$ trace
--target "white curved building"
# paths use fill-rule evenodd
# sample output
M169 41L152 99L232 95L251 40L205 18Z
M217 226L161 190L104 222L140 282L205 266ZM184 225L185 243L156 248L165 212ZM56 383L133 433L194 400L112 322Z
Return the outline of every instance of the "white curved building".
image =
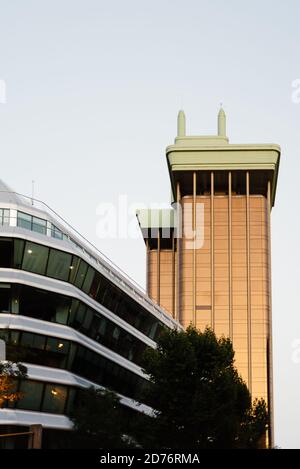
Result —
M71 423L65 413L76 401L76 389L93 385L112 389L121 396L121 402L128 407L139 411L150 412L146 404L138 405L139 392L147 385L147 378L141 368L141 356L146 346L155 347L155 340L163 327L181 327L171 317L160 308L138 287L46 205L13 192L0 181L0 338L6 342L7 360L21 361L28 367L28 379L20 383L19 390L24 392L24 397L19 401L0 410L0 425L11 426L25 426L41 423L44 428L66 430L71 429Z

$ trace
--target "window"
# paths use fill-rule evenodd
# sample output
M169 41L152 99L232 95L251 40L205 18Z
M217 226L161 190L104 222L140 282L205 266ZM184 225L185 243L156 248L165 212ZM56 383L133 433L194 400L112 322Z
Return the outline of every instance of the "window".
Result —
M72 409L73 409L75 397L76 397L76 392L74 388L69 388L69 394L68 398L67 403L66 413L69 414Z
M21 345L42 350L44 349L45 345L45 337L41 335L37 334L27 333L29 332L23 332L21 337L21 341L20 343Z
M53 384L47 384L45 387L45 391L43 403L42 407L42 411L54 413L63 413L65 407L67 396L67 387Z
M86 274L84 282L82 288L83 291L88 294L90 290L93 280L93 279L95 275L95 270L91 267L89 267Z
M49 262L48 260L47 274L45 275L61 280L67 281L69 276L71 262L72 258L71 254L61 251L53 249L50 249Z
M80 303L76 314L76 321L79 327L83 323L87 308L86 304Z
M15 239L14 242L14 256L13 267L16 268L20 269L22 265L22 260L24 248L24 241L19 239Z
M10 217L10 211L11 210L7 209L0 208L0 225L9 225Z
M62 339L57 339L52 337L48 337L47 340L46 350L46 354L44 359L44 363L46 366L65 369L66 367L67 360L69 349L70 342Z
M17 214L17 226L20 227L30 230L31 230L32 216L28 214L23 213L18 211Z
M47 221L38 217L36 217L26 213L18 211L17 216L17 226L36 232L40 233L45 235L47 230Z
M69 268L70 269L69 278L69 282L73 284L74 283L77 272L79 265L79 258L73 255L71 264Z
M69 346L69 342L65 340L58 338L59 339L52 337L48 337L47 341L46 350L49 351L58 353L63 354L67 354L68 352Z
M53 321L62 324L67 324L70 307L70 299L66 298L65 301L61 301L57 303L55 310L55 317L53 317Z
M101 277L99 273L97 272L95 272L96 275L94 276L90 289L89 294L94 300L96 297L98 292L99 286L100 288Z
M54 238L63 240L61 239L63 239L63 235L62 231L57 228L54 224L51 224L51 236Z
M40 410L41 401L42 397L43 385L41 382L25 380L21 382L20 388L20 392L24 395L16 404L17 408L24 408L30 410Z
M33 216L32 219L32 231L40 233L46 235L47 225L47 221Z
M4 238L0 238L0 267L9 268L10 268L12 263L13 247L13 243L11 239Z
M76 321L75 317L77 309L78 309L79 301L79 300L72 298L71 306L70 307L68 324L72 327L75 327Z
M93 318L93 311L89 308L88 308L85 313L84 318L82 322L81 330L84 331L89 332L90 330L91 325Z
M10 284L0 284L0 313L9 313L10 311L10 303L11 291Z
M80 264L78 269L74 284L75 284L75 286L81 289L84 281L88 266L87 263L82 260L80 260Z
M45 274L45 271L49 252L49 248L41 245L29 242L26 242L23 260L22 269L39 274Z
M71 305L72 298L66 296L25 286L20 286L19 299L19 310L20 314L49 321L57 322L61 324L67 324L68 313Z

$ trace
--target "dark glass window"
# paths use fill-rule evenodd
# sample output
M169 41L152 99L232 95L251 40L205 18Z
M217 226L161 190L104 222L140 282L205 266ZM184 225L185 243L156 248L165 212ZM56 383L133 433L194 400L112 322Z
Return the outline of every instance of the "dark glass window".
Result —
M30 347L43 350L45 348L45 344L46 340L44 336L37 334L30 333L26 332L23 332L21 338L20 344L24 346Z
M62 368L66 368L69 346L70 342L59 338L48 337L47 340L46 349L47 353L45 357L45 365L53 367Z
M50 251L47 269L47 276L53 277L57 279L67 281L69 276L70 269L72 257L72 255L68 253L54 249L50 249Z
M72 299L69 297L49 292L45 290L41 290L25 286L20 286L19 309L20 314L58 323L65 324L67 323L68 313Z
M66 414L68 415L71 411L73 409L74 403L76 396L76 392L74 388L69 388L68 399L67 398Z
M85 261L81 260L80 261L79 268L78 268L74 284L75 284L75 286L81 289L83 284L88 267L88 265Z
M22 268L25 270L39 274L45 274L45 271L49 252L49 248L38 244L29 242L27 240L25 247Z
M24 241L19 239L15 239L14 242L14 254L13 267L16 268L20 269L22 265L22 262L24 247L25 242Z
M51 321L56 322L62 324L66 324L68 323L68 319L71 301L71 298L65 297L59 297L55 302L55 316L52 316L52 317Z
M13 243L11 239L4 238L0 238L0 267L4 268L8 268L12 267L13 249Z
M0 284L0 313L9 313L11 308L10 309L10 305L11 301L10 302L11 296L11 288L10 284L2 284L4 283Z
M7 343L9 340L9 331L7 330L0 329L0 339L5 341Z
M94 315L90 330L90 337L95 340L101 343L105 342L104 341L105 334L108 321L103 317L100 317L96 315ZM107 333L106 337L109 341L109 337Z
M16 407L22 409L22 408L30 410L36 410L36 411L40 410L42 396L43 388L43 384L37 381L23 380L20 385L20 391L24 396L17 402Z
M97 272L95 272L95 275L93 279L89 293L90 296L94 299L96 298L98 291L98 290L100 286L101 279L101 275Z
M10 339L11 343L15 345L19 343L20 332L18 331L11 330L10 333Z
M94 314L92 310L88 308L87 308L85 312L85 313L84 317L82 321L82 325L80 329L82 332L87 333L88 336L89 334Z
M95 270L91 267L89 266L86 274L85 277L84 284L83 282L82 289L83 291L88 294L90 291L91 286L95 275Z
M77 328L75 327L76 321L76 314L79 304L79 300L73 298L71 304L68 323L71 327Z
M58 338L52 337L48 337L47 342L46 349L47 351L51 351L57 353L59 353L63 355L67 353L68 353L69 347L69 342L65 340Z
M74 283L76 276L79 265L79 259L78 257L73 255L72 257L72 261L69 270L70 268L69 277L69 281L70 283Z
M45 387L45 392L42 407L42 411L53 413L57 413L62 414L65 408L67 396L67 388L68 387L54 384L47 384Z
M84 320L87 308L87 307L85 304L81 303L79 303L79 306L76 313L76 320L77 328L81 328L81 326Z

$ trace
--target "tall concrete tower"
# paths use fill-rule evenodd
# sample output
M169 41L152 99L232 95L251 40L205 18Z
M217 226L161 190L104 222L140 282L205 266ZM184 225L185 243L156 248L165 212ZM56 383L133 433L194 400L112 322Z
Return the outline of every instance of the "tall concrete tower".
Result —
M186 136L185 112L180 111L178 117L178 130L175 144L167 147L166 152L173 198L173 208L169 210L140 210L137 215L147 248L147 287L149 296L163 307L186 328L190 323L202 330L207 326L212 327L217 335L225 335L232 339L235 352L236 366L249 388L253 398L262 397L267 401L271 419L269 431L269 445L273 440L272 354L271 279L271 251L270 214L274 204L280 156L280 146L273 144L230 144L226 135L226 116L222 107L218 115L218 134L213 136Z

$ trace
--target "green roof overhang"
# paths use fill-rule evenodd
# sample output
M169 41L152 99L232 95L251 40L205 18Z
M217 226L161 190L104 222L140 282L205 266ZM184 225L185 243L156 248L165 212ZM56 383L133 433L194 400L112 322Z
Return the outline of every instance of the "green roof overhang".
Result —
M167 146L166 154L173 194L175 200L176 190L174 180L174 173L180 171L213 171L258 170L268 170L273 173L272 184L272 204L274 206L281 150L280 146L275 144L261 145L254 144L244 145L234 144L198 146L194 145L186 146L182 144Z

